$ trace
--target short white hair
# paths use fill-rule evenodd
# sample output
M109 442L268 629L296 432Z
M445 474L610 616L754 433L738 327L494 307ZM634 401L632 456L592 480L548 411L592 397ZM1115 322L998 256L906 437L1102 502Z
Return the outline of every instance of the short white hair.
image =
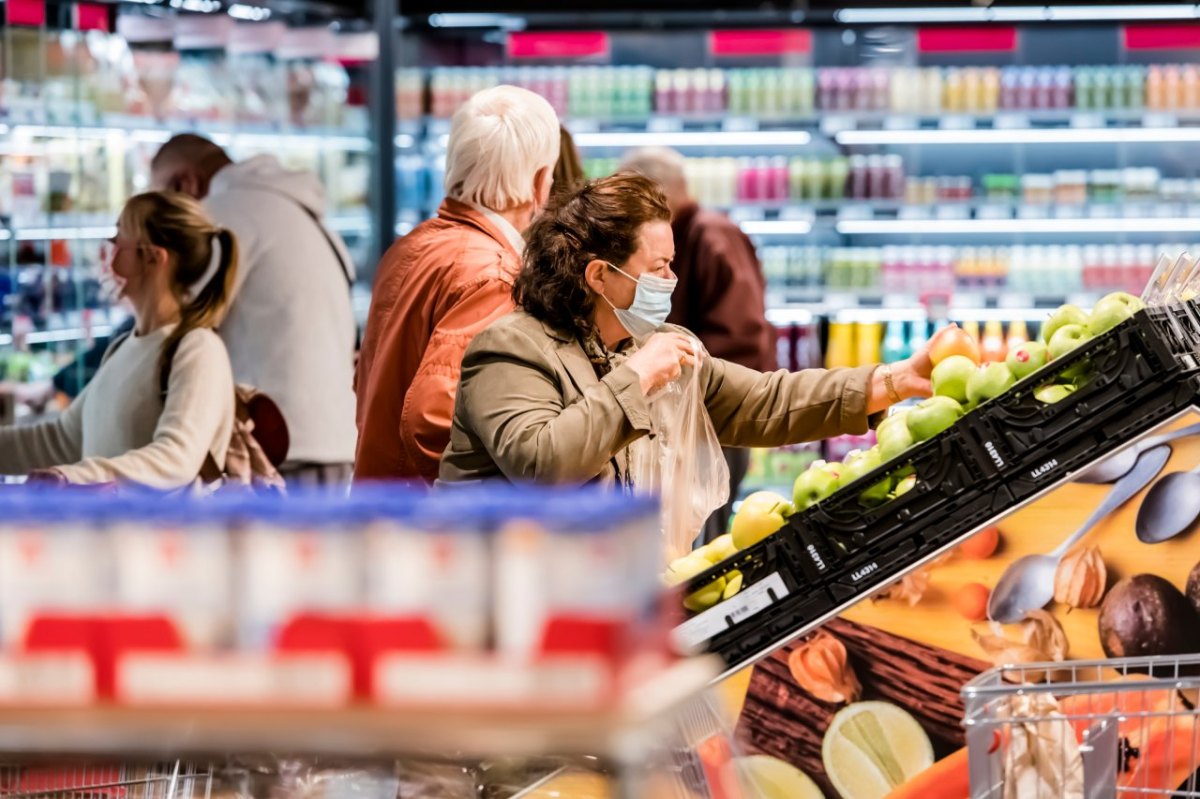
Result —
M559 155L560 141L559 121L551 105L539 95L516 86L502 85L477 92L454 113L449 136L444 184L446 195L450 198L501 212L533 201L533 180L539 169L552 169Z
M652 146L635 149L625 154L620 165L620 170L635 172L653 180L665 189L686 188L686 160L677 150L660 146Z

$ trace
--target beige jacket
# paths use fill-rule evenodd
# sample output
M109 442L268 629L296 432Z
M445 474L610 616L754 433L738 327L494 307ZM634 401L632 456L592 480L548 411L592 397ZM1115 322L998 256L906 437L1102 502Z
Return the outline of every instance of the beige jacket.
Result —
M547 326L520 310L498 320L475 337L464 356L449 444L442 458L439 480L448 483L496 478L557 484L614 483L620 476L622 451L641 436L653 433L651 416L636 373L625 364L599 379L582 346L572 337ZM737 447L772 447L846 434L862 434L869 428L865 397L874 366L844 369L762 373L723 360L706 358L701 368L707 410L722 445Z

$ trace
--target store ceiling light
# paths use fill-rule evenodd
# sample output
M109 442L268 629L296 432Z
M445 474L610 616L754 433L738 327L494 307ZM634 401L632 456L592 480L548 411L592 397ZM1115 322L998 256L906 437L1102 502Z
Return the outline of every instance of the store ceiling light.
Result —
M784 147L808 145L811 141L811 134L806 131L682 131L668 132L646 131L612 131L608 132L578 133L574 136L577 146L584 148L608 147L617 148L648 146L668 146L676 148L709 147Z
M934 23L1011 22L1076 22L1093 21L1194 19L1200 16L1200 7L1195 4L1148 4L1070 6L1044 5L986 8L943 8L931 7L859 9L847 8L835 12L835 17L841 24L911 24Z
M988 145L1021 144L1198 143L1200 142L1200 127L1165 127L1125 128L988 129L966 129L841 131L834 136L837 143L844 146L889 145Z
M437 13L429 16L429 26L439 28L498 28L506 30L524 30L526 21L522 18L510 15L486 13Z
M1098 233L1189 233L1200 232L1200 218L1163 217L1156 218L1007 219L999 220L976 219L956 220L847 220L837 222L836 231L843 235L998 234L1075 234Z
M271 15L270 9L264 7L249 5L241 3L232 3L226 12L233 18L246 21L262 21L268 19Z
M811 231L812 223L806 220L748 220L740 223L741 230L747 235L806 235Z

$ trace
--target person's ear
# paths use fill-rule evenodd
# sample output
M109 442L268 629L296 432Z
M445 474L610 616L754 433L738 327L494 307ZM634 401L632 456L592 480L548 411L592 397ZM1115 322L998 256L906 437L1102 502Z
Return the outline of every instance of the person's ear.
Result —
M140 249L142 260L145 265L159 269L164 269L169 266L170 256L167 250L163 247L151 244L145 244Z
M206 192L206 187L198 171L190 167L186 167L176 172L169 180L167 184L167 190L182 193L196 199L201 199Z
M543 167L535 173L533 186L534 190L535 205L539 209L543 208L548 202L553 185L553 171L552 167Z
M595 259L586 264L584 275L586 284L595 293L601 295L606 296L606 281L610 276L609 274L610 270L608 264L602 260Z

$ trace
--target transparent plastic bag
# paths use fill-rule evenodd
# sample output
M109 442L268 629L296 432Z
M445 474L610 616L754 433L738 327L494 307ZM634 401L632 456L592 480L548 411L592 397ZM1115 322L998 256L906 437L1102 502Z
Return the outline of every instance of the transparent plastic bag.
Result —
M653 437L640 439L631 449L631 474L635 488L640 493L658 494L661 501L661 527L667 561L687 555L709 516L729 500L729 473L720 444L704 403L700 363L709 356L698 339L692 338L696 353L696 366L684 368L680 377L652 396L648 402L654 433Z

